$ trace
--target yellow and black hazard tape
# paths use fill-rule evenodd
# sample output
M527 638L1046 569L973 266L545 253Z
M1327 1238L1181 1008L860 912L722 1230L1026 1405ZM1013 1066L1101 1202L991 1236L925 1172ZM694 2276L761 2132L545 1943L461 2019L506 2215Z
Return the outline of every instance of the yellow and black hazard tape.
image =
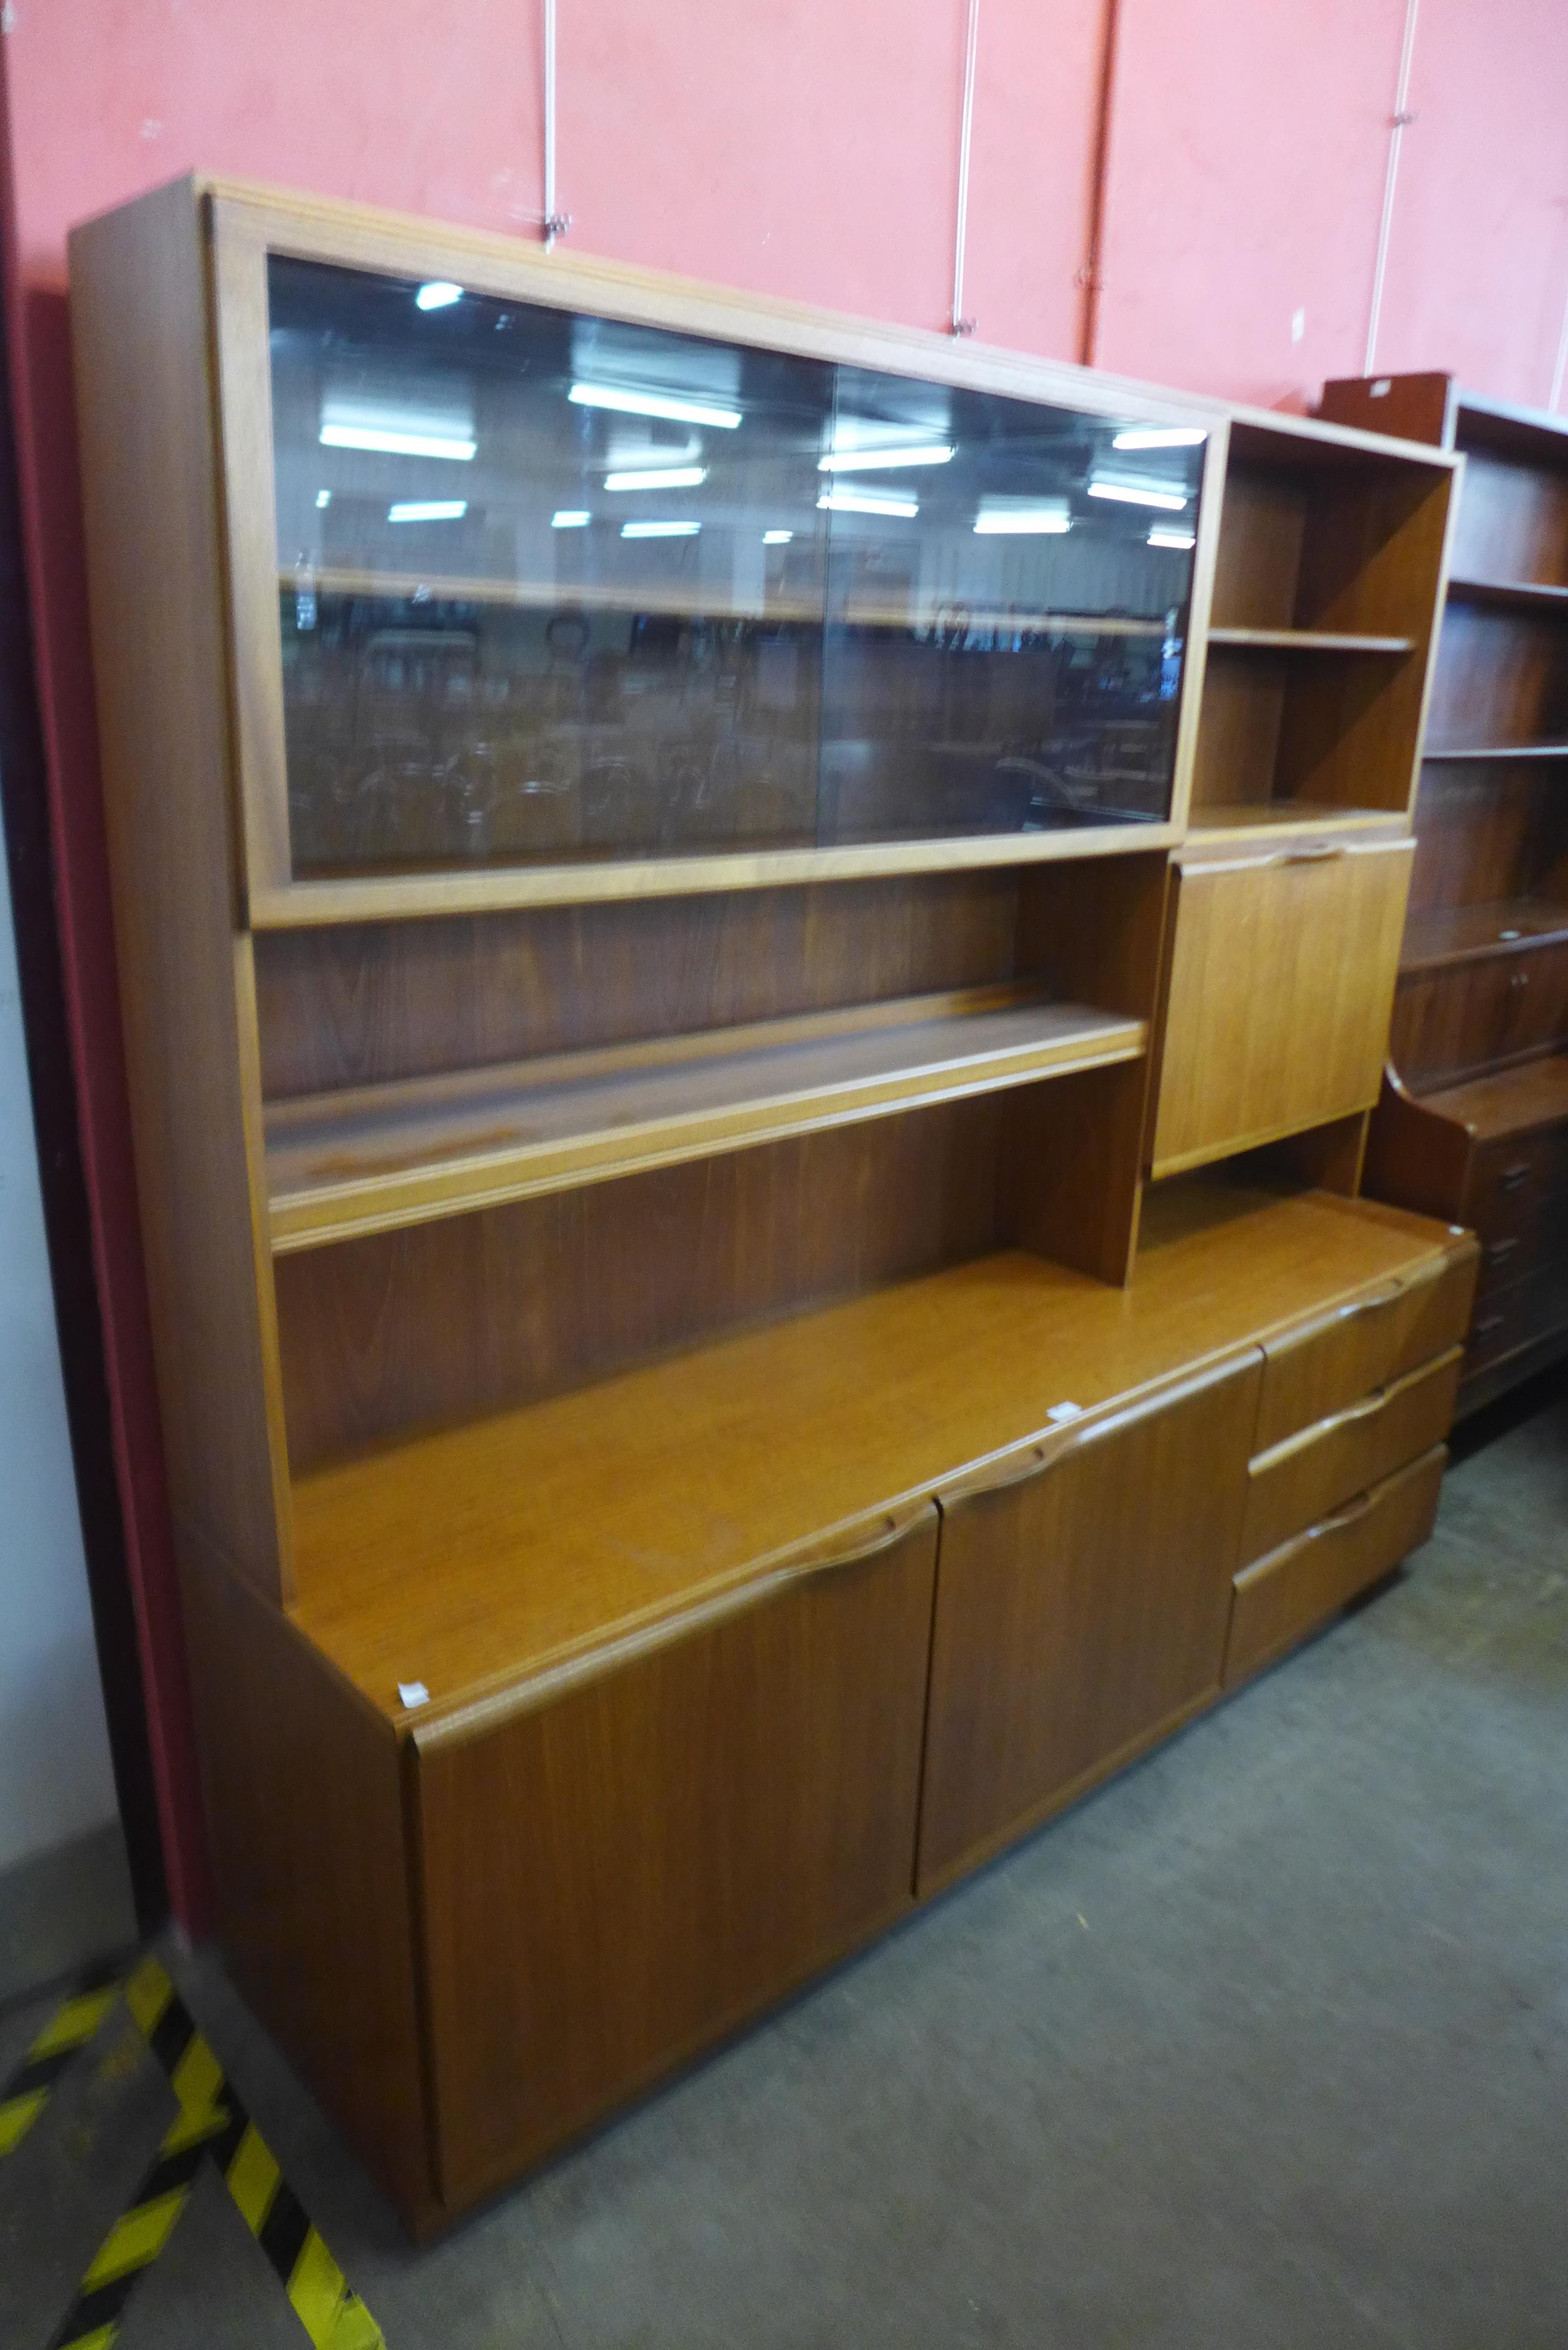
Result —
M126 2001L152 2053L167 2074L181 2109L161 2140L157 2158L88 2268L68 2314L51 2339L50 2350L109 2350L135 2284L168 2242L204 2160L213 2159L316 2350L385 2350L383 2335L317 2233L159 1961L149 1957L140 1964L124 1986Z
M0 2159L13 2152L39 2116L57 2078L78 2049L93 2037L119 1998L120 1977L119 1967L112 1966L80 1979L74 1992L33 2041L22 2064L0 2086Z

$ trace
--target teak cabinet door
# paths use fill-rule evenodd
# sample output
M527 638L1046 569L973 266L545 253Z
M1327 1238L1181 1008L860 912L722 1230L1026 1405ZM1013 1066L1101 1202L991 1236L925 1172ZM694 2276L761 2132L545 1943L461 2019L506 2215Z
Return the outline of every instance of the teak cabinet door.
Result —
M1165 1014L1163 1055L1151 1158L1151 1171L1158 1177L1368 1108L1376 1101L1386 1045L1414 842L1403 838L1220 861L1186 860L1178 870Z
M671 1636L627 1644L621 1661L585 1669L526 1710L417 1733L412 1779L422 1869L425 1963L438 2172L445 2201L466 2200L511 2175L910 1905L937 1531L929 1503L854 1528L838 1555L775 1572Z
M1261 1372L1255 1350L1131 1405L1054 1432L939 1497L943 1508L918 1883L923 1893L1069 1798L1219 1690Z

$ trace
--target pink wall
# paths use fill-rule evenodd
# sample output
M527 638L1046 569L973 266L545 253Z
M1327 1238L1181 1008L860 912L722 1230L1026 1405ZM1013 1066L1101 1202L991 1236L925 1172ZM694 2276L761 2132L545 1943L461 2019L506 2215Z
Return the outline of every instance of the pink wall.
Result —
M267 8L175 0L22 0L0 52L5 80L10 310L62 893L122 1464L178 1905L190 1921L202 1918L200 1855L126 1133L100 827L70 407L63 242L69 224L194 165L524 233L540 200L536 26L514 0L276 0ZM987 0L981 17L966 305L985 339L1077 358L1107 14L1115 39L1096 359L1122 371L1264 403L1307 405L1324 375L1360 372L1405 0ZM575 247L940 328L949 307L965 0L774 0L774 5L560 0L560 191ZM1378 364L1459 369L1480 390L1545 403L1568 291L1568 10L1557 0L1424 0Z

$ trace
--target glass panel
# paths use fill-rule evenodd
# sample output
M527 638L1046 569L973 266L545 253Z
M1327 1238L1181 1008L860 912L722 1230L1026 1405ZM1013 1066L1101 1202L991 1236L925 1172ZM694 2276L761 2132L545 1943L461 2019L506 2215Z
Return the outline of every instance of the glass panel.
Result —
M823 697L823 831L842 840L1028 831L1119 821L1162 821L1168 812L1203 435L1172 433L1028 402L841 369L830 465L832 531Z
M1117 426L1070 413L408 281L274 257L268 269L291 857L299 874L763 848L1161 817L1168 805L1200 449L1116 449ZM1152 487L1165 505L1127 504Z

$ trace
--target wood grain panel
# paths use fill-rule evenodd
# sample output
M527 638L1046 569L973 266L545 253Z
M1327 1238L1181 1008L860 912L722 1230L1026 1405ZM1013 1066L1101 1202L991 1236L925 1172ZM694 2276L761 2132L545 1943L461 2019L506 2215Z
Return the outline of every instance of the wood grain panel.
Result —
M1096 1773L1212 1695L1219 1686L1262 1364L1251 1350L1193 1378L1094 1422L1056 1429L940 1492L942 1517L919 1861L923 1892L1074 1794Z
M1230 1689L1272 1660L1380 1578L1429 1536L1435 1519L1447 1450L1440 1445L1309 1531L1255 1563L1238 1576L1224 1672L1225 1686Z
M1213 648L1207 661L1192 790L1192 810L1268 804L1274 793L1284 712L1288 664L1284 658L1230 651Z
M722 1332L975 1257L996 1244L1001 1100L985 1097L450 1219L277 1261L277 1289L290 1457L296 1474L394 1435L535 1401Z
M300 1480L296 1495L303 1626L372 1702L401 1720L397 1683L418 1677L442 1710L620 1630L678 1610L880 1501L927 1492L1044 1426L1058 1403L1103 1404L1436 1262L1449 1245L1445 1232L1397 1210L1318 1194L1282 1196L1211 1181L1159 1186L1146 1202L1137 1277L1121 1291L1025 1253L1001 1253L734 1337L565 1396L349 1460ZM1371 1376L1303 1415L1316 1418L1376 1381Z
M1432 764L1423 768L1416 811L1417 854L1411 890L1411 919L1442 909L1531 896L1568 856L1568 798L1558 773L1529 763Z
M1452 1420L1463 1352L1457 1344L1441 1357L1381 1386L1327 1419L1288 1437L1251 1461L1240 1555L1249 1563L1275 1548L1446 1439Z
M384 1718L364 1704L278 1611L203 1555L198 1540L181 1528L185 1603L219 1929L245 1997L299 2065L371 2171L407 2215L414 2216L433 2198L416 2009L415 1963L398 1740Z
M1368 1107L1376 1100L1387 1036L1411 850L1404 842L1338 847L1329 856L1282 855L1206 863L1184 860L1178 881L1151 1160L1157 1177Z
M266 933L256 941L265 1095L271 1100L656 1036L678 1035L949 988L980 986L1013 976L1018 895L1017 874L1004 870L494 913L485 916Z
M1444 1354L1462 1338L1469 1317L1478 1263L1476 1244L1469 1235L1449 1235L1439 1252L1405 1274L1376 1284L1321 1316L1305 1318L1291 1331L1263 1340L1265 1368L1254 1447L1260 1453L1362 1400L1366 1395Z
M1445 616L1427 736L1428 752L1563 741L1568 737L1568 634L1558 619L1496 610L1450 601Z
M1292 470L1247 464L1233 452L1227 470L1211 611L1212 625L1289 629L1297 620L1297 591L1306 525L1310 484Z
M1453 567L1457 573L1477 578L1568 586L1568 442L1561 446L1560 470L1508 460L1480 448L1469 447L1453 553ZM1543 456L1550 445L1544 433L1538 443ZM1461 411L1460 445L1467 440Z
M786 1563L742 1605L487 1726L453 1723L415 1734L432 2061L443 2193L452 2206L528 2163L910 1906L936 1544L936 1513L929 1506L844 1531L842 1555L796 1573Z
M247 947L239 944L228 736L228 683L201 232L188 186L173 186L71 235L72 303L100 739L142 1235L169 1478L175 1509L261 1588L277 1597L290 1587L289 1503L270 1274L261 1221L260 1128Z

